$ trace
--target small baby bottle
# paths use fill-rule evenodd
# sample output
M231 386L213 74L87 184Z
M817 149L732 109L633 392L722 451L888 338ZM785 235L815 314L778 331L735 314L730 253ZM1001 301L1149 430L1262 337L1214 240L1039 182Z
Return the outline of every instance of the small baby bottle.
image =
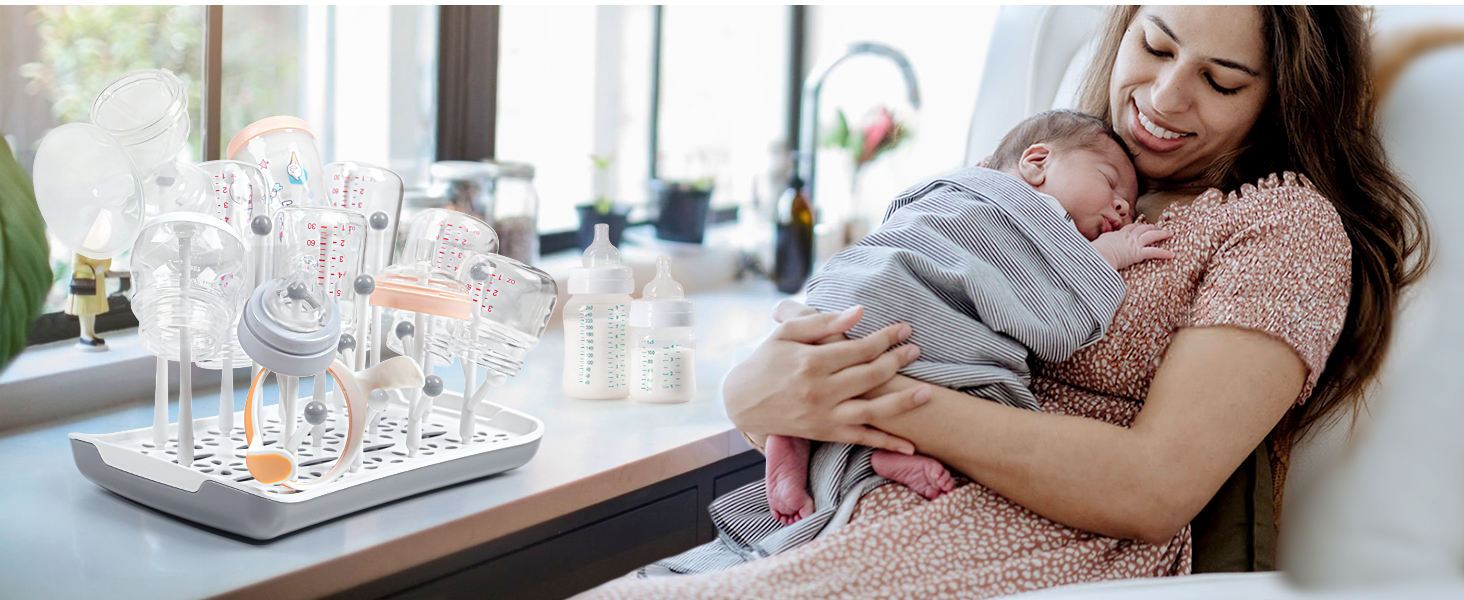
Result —
M632 301L629 318L630 330L631 398L640 402L655 403L679 403L691 400L696 395L694 358L696 338L694 333L695 317L693 302L684 298L683 287L671 278L670 257L658 256L656 277L644 287L641 299Z
M563 310L566 341L563 386L566 395L579 399L624 399L629 393L625 361L627 342L626 328L634 283L632 269L620 263L620 253L608 240L608 224L596 224L594 241L583 254L583 267L570 269L568 285L569 298Z

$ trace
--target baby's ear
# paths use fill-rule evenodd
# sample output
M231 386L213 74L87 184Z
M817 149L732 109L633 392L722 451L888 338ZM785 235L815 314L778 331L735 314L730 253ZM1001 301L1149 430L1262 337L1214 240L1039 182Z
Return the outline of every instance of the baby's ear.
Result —
M1017 169L1018 173L1025 182L1034 187L1040 186L1045 182L1046 170L1050 163L1051 151L1045 144L1039 143L1028 147L1022 154L1018 162Z

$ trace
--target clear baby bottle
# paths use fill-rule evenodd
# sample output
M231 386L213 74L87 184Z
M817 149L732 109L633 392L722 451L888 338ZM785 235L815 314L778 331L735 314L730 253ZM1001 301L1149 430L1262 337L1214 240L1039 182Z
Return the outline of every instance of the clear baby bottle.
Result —
M565 362L562 382L565 395L579 399L610 399L625 398L629 393L625 361L627 342L626 326L634 283L632 269L620 263L620 253L609 241L608 224L596 224L594 241L585 251L582 259L583 267L570 269L568 285L569 298L563 311L565 334Z
M144 178L152 179L159 166L172 162L186 143L190 129L187 105L186 85L175 75L168 70L148 69L127 73L110 82L94 100L89 113L90 121L116 138L126 149Z
M229 339L226 329L233 325L246 293L243 277L246 270L245 246L237 231L212 216L179 211L154 218L140 232L131 251L133 280L138 290L132 299L132 309L139 321L139 336L145 349L159 359L159 388L155 397L153 445L160 448L167 442L166 360L177 360L180 364L179 420L176 453L179 465L193 465L193 438L191 362L214 358Z
M316 140L310 128L303 120L289 116L276 116L260 120L246 127L236 134L227 147L226 158L256 165L264 171L269 185L268 196L282 206L329 206L330 200L323 184L324 170Z
M353 333L359 317L352 308L356 305L354 279L362 273L367 225L365 217L355 211L323 207L287 207L278 210L274 231L277 254L274 268L276 273L290 273L303 265L312 269L315 275L314 284L321 289L327 299L337 302L341 310L342 332Z
M122 145L104 130L93 125L74 123L59 126L47 134L36 151L33 174L35 199L50 231L75 252L96 259L111 258L121 254L133 245L144 219L144 203L143 180Z
M332 206L360 212L366 217L368 223L364 271L374 277L392 263L404 190L402 179L391 170L365 163L348 161L327 164L325 177ZM364 326L358 328L356 338L359 342L354 358L358 370L367 366L367 355L370 354L370 366L378 363L381 344L381 310L374 307L362 313Z
M684 298L683 287L671 278L670 257L658 256L656 277L644 287L642 298L632 301L629 315L630 339L631 398L640 402L657 403L676 403L690 401L696 395L695 374L695 315L693 302Z
M470 319L459 322L454 338L459 348L448 354L460 356L465 381L464 402L460 424L460 439L466 442L473 441L474 429L473 415L490 390L521 370L525 356L541 339L557 302L557 284L548 274L536 268L497 254L481 254L470 259L465 283L473 306ZM488 372L482 386L477 386L477 366L483 366Z

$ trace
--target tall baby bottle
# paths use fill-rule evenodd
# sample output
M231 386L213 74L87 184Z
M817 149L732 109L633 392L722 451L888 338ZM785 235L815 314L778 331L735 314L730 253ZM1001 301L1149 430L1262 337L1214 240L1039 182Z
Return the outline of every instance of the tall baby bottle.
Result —
M658 256L656 277L644 287L641 299L632 301L629 317L631 387L629 396L636 401L651 403L679 403L691 400L696 395L694 358L696 338L694 333L695 317L693 301L685 299L682 286L671 278L670 257Z
M596 224L594 241L583 254L583 267L570 269L568 285L570 296L563 310L566 341L563 386L566 395L579 399L615 399L627 397L629 390L626 372L627 322L634 282L631 269L620 263L620 252L608 241L608 224Z

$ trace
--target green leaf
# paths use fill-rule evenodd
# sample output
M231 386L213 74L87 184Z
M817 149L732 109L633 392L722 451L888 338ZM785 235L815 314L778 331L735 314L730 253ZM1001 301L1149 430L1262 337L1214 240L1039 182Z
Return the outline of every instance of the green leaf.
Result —
M49 248L45 233L45 224L37 205L31 182L15 159L7 143L0 136L0 370L25 347L29 326L38 313L50 286L52 274L49 264Z
M827 134L825 135L821 145L824 147L845 148L850 134L850 128L845 114L842 109L836 109L835 120Z

